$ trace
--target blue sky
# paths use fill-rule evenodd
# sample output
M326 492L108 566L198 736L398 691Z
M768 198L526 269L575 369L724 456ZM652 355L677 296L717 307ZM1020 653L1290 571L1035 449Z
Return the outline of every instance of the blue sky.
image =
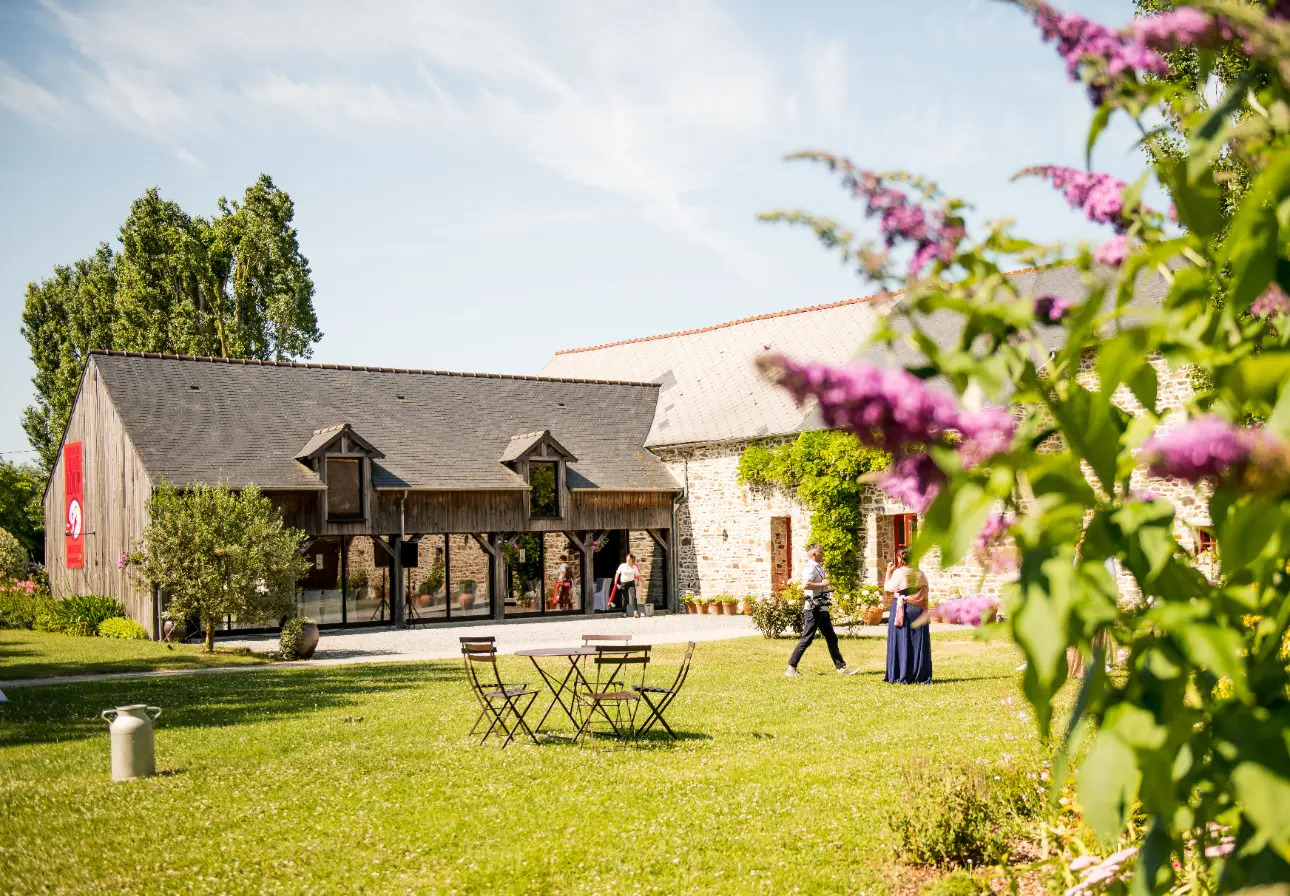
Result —
M1066 81L1062 63L1015 6L981 0L927 0L775 3L465 2L297 0L164 3L158 0L8 0L0 8L0 370L0 453L28 448L18 416L31 397L28 349L18 332L25 286L114 238L131 201L152 185L193 213L208 214L266 172L295 199L301 246L313 266L321 340L314 361L533 374L556 350L687 328L870 292L803 233L756 222L758 211L795 206L860 220L822 171L780 161L785 152L812 146L845 153L867 167L915 169L974 203L983 217L1013 216L1027 235L1047 240L1103 238L1040 183L1008 183L1013 171L1040 162L1081 165L1089 110L1081 88ZM1127 128L1119 128L1094 162L1129 178L1142 168ZM1065 4L1109 24L1129 20L1130 1Z

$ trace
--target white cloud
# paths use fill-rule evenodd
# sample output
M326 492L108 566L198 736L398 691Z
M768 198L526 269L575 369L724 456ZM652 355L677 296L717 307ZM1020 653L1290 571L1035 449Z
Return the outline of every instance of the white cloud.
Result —
M119 0L73 7L62 0L43 0L56 30L74 52L75 75L62 98L93 110L116 126L152 136L191 161L199 141L255 114L274 121L292 115L314 129L392 128L421 134L449 130L506 146L570 181L627 200L655 225L721 253L736 266L752 262L731 240L714 231L696 198L733 149L783 123L790 104L765 53L748 43L735 22L708 2L676 0L650 6L570 0L535 7L503 3L399 2L360 4L339 0L288 0L267 4L243 0L158 5L150 0Z
M63 103L58 96L27 78L0 61L0 106L23 118L46 124L56 124L62 120L66 111Z

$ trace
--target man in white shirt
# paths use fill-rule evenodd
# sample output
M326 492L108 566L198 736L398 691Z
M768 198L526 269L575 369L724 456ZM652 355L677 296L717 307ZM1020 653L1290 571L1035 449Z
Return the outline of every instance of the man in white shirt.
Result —
M803 569L801 579L805 596L803 633L789 660L785 675L789 677L801 676L797 666L802 656L814 639L817 633L823 634L831 656L838 673L850 675L856 671L848 668L840 652L837 636L832 625L830 612L831 600L831 586L822 564L822 549L819 543L808 545L807 552L808 559Z

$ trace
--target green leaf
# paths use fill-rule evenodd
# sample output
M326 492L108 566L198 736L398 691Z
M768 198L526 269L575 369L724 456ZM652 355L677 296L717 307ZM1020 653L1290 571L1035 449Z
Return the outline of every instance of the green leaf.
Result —
M1253 761L1245 761L1237 765L1232 774L1237 800L1243 812L1254 824L1257 830L1253 847L1255 850L1264 843L1271 843L1285 858L1290 852L1290 799L1290 781L1263 765Z
M1231 224L1219 262L1232 270L1231 301L1238 310L1247 308L1271 281L1276 271L1280 239L1275 210L1290 188L1290 153L1273 155L1267 167L1252 184Z
M1098 139L1108 125L1115 107L1110 103L1102 105L1098 105L1091 120L1086 142L1086 168L1092 170L1093 166L1092 159L1092 154Z
M1253 498L1233 504L1224 516L1215 518L1215 534L1218 542L1219 556L1222 571L1229 576L1253 563L1275 539L1279 543L1278 537L1283 521L1283 515L1279 506L1269 501Z
M1091 751L1080 765L1077 777L1081 804L1088 821L1101 841L1112 843L1123 829L1137 796L1140 777L1136 755L1132 749L1119 739L1104 732L1097 739Z

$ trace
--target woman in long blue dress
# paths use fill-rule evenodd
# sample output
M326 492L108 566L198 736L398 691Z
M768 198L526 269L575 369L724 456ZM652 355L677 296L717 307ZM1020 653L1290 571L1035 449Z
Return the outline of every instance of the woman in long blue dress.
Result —
M891 683L930 683L932 679L932 665L929 625L914 625L927 611L928 591L927 577L918 570L909 566L908 550L902 549L897 552L897 562L888 564L884 590L893 594L893 601L890 607L885 681Z

